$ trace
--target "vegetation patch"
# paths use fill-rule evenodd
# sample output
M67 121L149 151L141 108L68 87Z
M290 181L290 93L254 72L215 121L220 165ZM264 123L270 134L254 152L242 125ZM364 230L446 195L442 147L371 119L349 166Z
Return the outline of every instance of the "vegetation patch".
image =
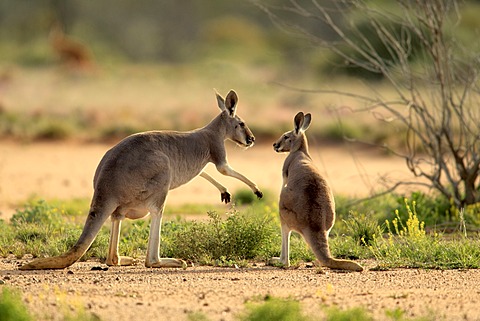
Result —
M30 314L21 300L21 296L19 292L6 287L2 287L0 294L0 315L2 316L2 320L9 321L27 321L34 320Z
M331 252L337 258L375 260L378 269L388 269L402 267L443 269L480 268L480 238L477 232L469 232L465 229L451 235L428 225L421 219L421 212L432 212L431 208L425 209L415 201L404 199L403 205L394 210L392 218L378 217L367 212L365 207L350 212L345 216L340 213L330 239ZM176 257L198 264L228 266L245 266L252 262L263 262L280 254L281 238L277 204L259 202L237 208L233 205L228 212L222 214L216 211L208 211L206 220L185 220L178 215L175 219L165 220L162 227L161 256ZM29 202L15 213L9 223L0 220L0 256L13 254L19 258L27 254L39 257L60 255L75 244L83 228L83 220L74 202L63 205L57 201L51 203L40 200ZM139 258L145 255L149 236L149 220L126 221L123 225L120 246L121 254ZM293 233L291 240L291 260L293 264L315 261L315 257L299 234ZM109 227L107 223L101 230L95 241L82 259L96 258L102 260L106 257L109 235ZM478 207L463 209L463 217L471 217L469 225L477 227ZM449 220L456 215L443 215L443 220ZM393 204L386 202L388 211ZM457 226L466 226L457 221Z
M335 306L319 306L318 311L314 314L308 314L304 312L300 302L292 299L285 299L267 296L263 298L251 301L246 304L246 310L236 318L241 321L301 321L305 320L316 321L314 320L337 321L341 320L350 321L372 321L376 320L419 321L436 320L435 315L431 315L417 318L409 318L405 316L405 312L400 309L390 310L386 310L383 317L379 319L374 318L369 311L361 307L357 307L346 309L341 309Z

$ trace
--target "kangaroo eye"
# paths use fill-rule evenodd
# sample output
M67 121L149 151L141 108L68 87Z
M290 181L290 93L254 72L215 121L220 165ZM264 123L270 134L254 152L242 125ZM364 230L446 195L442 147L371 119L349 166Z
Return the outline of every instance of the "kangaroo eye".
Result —
M286 136L288 135L284 135L283 139L286 140L290 137Z
M242 128L243 126L244 128L245 124L244 122L240 122L239 124Z

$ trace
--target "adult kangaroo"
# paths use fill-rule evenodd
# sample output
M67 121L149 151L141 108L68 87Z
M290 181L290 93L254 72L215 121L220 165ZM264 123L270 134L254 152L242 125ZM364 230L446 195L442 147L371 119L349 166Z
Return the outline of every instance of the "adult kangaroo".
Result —
M23 270L36 269L61 269L71 265L83 256L94 240L107 218L111 217L112 226L108 252L106 261L106 265L129 265L133 263L133 259L129 257L119 256L118 249L121 223L124 218L135 219L144 217L150 213L152 215L145 267L182 267L186 262L171 258L160 258L159 252L162 216L168 191L183 185L199 175L206 179L221 191L221 202L230 203L230 195L227 189L202 170L211 161L220 173L239 179L249 186L258 198L264 196L256 184L230 167L226 159L225 140L228 139L245 148L251 147L256 139L243 120L236 113L238 97L232 89L224 100L217 92L216 97L221 113L203 128L187 132L165 131L151 131L134 134L124 139L106 153L97 167L94 178L94 194L82 234L76 244L66 253L56 257L39 258L19 268Z
M328 236L335 220L335 205L332 193L326 181L320 174L315 166L309 153L308 144L305 133L311 122L311 115L300 112L294 117L294 129L283 134L273 145L275 152L289 152L282 169L283 181L279 202L282 240L281 257L271 259L271 263L280 263L288 267L290 263L289 258L289 249L290 235L292 230L301 234L314 253L316 257L321 264L330 268L358 271L362 271L363 267L353 261L334 259L330 253L328 243Z

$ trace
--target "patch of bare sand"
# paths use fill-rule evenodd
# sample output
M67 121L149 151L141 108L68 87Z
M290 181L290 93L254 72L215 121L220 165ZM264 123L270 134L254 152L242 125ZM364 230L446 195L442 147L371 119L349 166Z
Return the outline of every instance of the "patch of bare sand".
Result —
M1 141L0 146L0 218L8 218L19 204L33 196L50 199L91 198L93 191L93 175L100 160L112 144L83 144L68 142L23 144ZM311 154L320 171L329 181L334 193L349 196L367 196L373 189L382 189L378 179L386 175L392 178L405 178L409 176L404 163L401 159L383 156L371 149L351 151L342 147L323 146L311 146ZM286 155L275 153L270 145L259 144L247 150L237 147L233 144L227 143L229 161L232 167L252 180L262 189L267 189L278 195L281 183L281 168ZM170 192L166 204L202 203L207 204L220 204L220 196L216 188L202 178L196 178L189 183ZM232 192L248 186L235 179L220 175L213 165L209 164L206 171L218 180Z
M347 308L364 307L379 320L386 320L385 311L399 309L404 310L407 317L428 316L435 320L463 320L472 321L480 319L480 288L480 270L440 270L402 269L383 272L373 271L342 273L326 269L320 274L316 268L281 269L260 265L244 269L220 268L206 266L183 269L148 269L141 265L125 267L112 267L105 271L91 271L92 267L101 265L96 262L79 262L65 270L55 271L17 271L18 260L14 258L0 259L1 278L9 286L20 289L30 310L51 320L61 320L59 311L69 306L73 311L82 308L104 320L188 320L188 313L201 312L211 320L235 320L235 316L245 309L245 302L260 300L267 295L298 300L305 311L313 315L318 315L321 306ZM361 262L368 267L370 262Z

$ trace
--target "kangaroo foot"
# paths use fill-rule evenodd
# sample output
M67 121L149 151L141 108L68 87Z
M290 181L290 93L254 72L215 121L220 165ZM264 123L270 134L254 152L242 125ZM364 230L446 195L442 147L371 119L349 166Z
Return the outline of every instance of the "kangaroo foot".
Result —
M185 269L187 268L187 264L185 261L177 259L169 258L161 258L159 261L155 262L150 262L146 261L145 264L146 267L159 268L165 267L166 268L178 268L180 267Z
M116 258L107 258L106 262L105 263L109 266L127 266L132 265L137 262L137 260L131 257L124 256L120 256Z
M281 267L288 267L290 266L289 262L285 262L279 257L273 257L269 259L266 264L270 266Z
M331 269L343 270L350 271L355 271L360 272L364 270L364 268L360 265L355 262L348 260L335 259L331 259L327 262L319 262L320 264L325 266Z

